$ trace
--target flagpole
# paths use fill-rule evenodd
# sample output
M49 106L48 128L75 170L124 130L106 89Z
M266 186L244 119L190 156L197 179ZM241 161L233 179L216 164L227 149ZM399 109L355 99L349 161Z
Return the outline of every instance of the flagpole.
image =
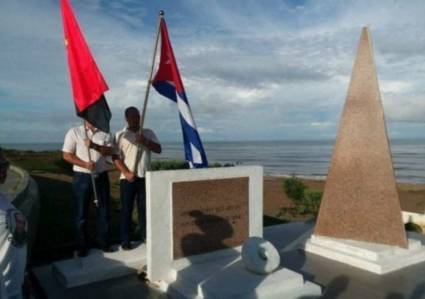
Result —
M164 16L164 11L160 9L159 13L157 30L154 48L153 54L152 61L148 78L147 86L145 94L144 103L141 117L140 122L140 129L142 129L143 128L145 116L147 105L150 89L153 72L154 67L156 58L156 55L158 44L160 32L160 25L161 21Z
M96 186L95 182L95 178L93 173L91 169L90 171L91 179L93 189L94 201L95 206L98 207L98 202L99 204L98 198ZM88 139L87 130L85 122L83 120L84 131L85 135L85 139ZM91 157L91 155L89 147L87 147L87 151L89 162L90 163L92 162Z
M144 103L140 120L139 127L139 134L142 134L143 130L144 123L147 106L149 95L152 78L154 66L155 64L156 56L158 45L160 32L160 28L161 20L163 19L164 15L164 11L160 9L159 13L157 31L155 41L153 54L152 61L149 72L146 90L145 93ZM135 161L132 169L134 174L136 175L137 165L139 161L140 157L140 144L137 144L137 153Z

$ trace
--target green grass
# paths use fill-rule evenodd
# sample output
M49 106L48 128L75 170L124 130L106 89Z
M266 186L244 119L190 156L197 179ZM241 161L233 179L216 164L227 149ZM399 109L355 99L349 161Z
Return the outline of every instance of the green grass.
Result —
M72 174L72 166L68 163L62 159L62 152L57 151L53 152L44 151L44 152L25 151L9 150L4 150L4 153L7 159L13 164L22 168L26 170L30 173L35 172L47 172L59 174Z

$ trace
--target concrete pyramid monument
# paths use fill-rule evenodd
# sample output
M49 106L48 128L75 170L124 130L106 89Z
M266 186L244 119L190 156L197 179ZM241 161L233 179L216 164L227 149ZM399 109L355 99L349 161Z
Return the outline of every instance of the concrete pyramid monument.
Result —
M317 223L314 234L319 235L407 247L407 243L396 186L390 149L387 134L383 109L374 62L371 39L367 28L363 28L342 117L330 167Z
M398 269L424 259L425 251L421 244L413 240L407 240L398 196L384 114L374 62L371 38L367 28L363 28L349 86L348 92L342 116L320 209L314 233L306 245L306 251L314 253L378 273L384 273Z

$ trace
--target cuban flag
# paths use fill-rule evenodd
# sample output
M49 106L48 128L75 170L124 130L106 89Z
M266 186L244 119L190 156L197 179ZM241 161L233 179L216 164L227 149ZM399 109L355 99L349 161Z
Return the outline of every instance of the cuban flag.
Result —
M152 82L153 87L162 95L177 103L182 128L185 151L185 158L189 163L191 168L199 168L208 167L207 158L199 135L196 126L184 89L172 48L169 38L165 21L162 17L160 25L161 37L161 54L159 68Z

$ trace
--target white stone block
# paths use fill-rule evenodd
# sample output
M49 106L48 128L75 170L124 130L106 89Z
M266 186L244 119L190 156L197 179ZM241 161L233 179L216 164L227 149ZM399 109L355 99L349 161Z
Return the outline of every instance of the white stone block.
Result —
M146 247L144 243L131 250L125 251L121 249L111 253L104 253L100 250L96 249L91 249L88 256L81 258L75 258L56 262L52 264L53 275L64 288L69 288L104 280L127 275L141 270L146 264Z
M354 240L339 239L313 235L305 244L305 251L350 265L367 271L379 274L383 274L404 268L411 265L425 261L425 248L419 240L408 239L409 248L406 249L395 246L356 241Z

